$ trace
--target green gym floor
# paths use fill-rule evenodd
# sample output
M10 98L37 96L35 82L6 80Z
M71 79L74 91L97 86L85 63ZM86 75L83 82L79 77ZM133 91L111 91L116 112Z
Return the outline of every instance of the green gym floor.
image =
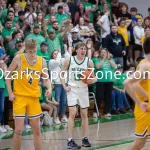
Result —
M130 145L133 141L134 137L134 127L135 125L134 118L133 114L126 114L124 115L112 116L111 119L101 118L100 120L94 119L93 118L89 119L89 138L92 145L92 147L90 148L83 148L81 149L92 150L96 150L100 149L105 150L127 150ZM42 150L66 150L67 134L67 124L61 124L63 125L46 126L41 129L43 137ZM4 134L0 134L0 150L8 150L13 149L13 144L12 140L13 132L8 132ZM25 130L23 133L22 150L34 150L33 141L33 137L32 130ZM74 138L77 144L81 145L82 134L81 121L80 119L75 121L75 127L73 132ZM141 150L149 150L150 148L150 140L148 139L146 144L144 148Z

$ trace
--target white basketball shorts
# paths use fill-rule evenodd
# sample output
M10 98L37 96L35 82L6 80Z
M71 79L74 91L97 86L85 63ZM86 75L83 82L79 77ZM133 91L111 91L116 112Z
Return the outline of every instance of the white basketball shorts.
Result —
M67 99L68 107L72 107L77 105L81 106L79 107L83 109L85 108L88 108L89 106L89 96L88 87L71 87L71 91L67 93Z

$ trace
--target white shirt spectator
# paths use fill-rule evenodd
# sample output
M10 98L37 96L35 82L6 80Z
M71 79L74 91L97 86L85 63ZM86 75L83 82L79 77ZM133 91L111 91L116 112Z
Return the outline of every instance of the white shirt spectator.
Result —
M135 44L142 45L142 43L140 41L142 37L143 35L144 37L144 28L143 27L135 26L133 29L134 38L135 40Z
M29 21L32 25L34 21L32 15L30 15L28 21L29 19ZM29 14L29 12L26 12L25 15L25 19ZM37 14L35 13L32 14L36 17L37 17Z
M102 29L101 32L101 36L102 38L106 38L106 36L110 34L111 30L110 32L110 24L109 19L107 15L103 15L100 20L100 21L102 24L102 25L106 32L105 33Z
M79 35L79 40L83 41L82 42L86 43L89 38L88 36L82 36L79 34L85 33L90 33L90 30L88 26L79 26L78 28L79 32L78 36Z
M51 76L52 79L51 79L54 83L55 84L61 84L60 77L59 79L59 74L61 70L61 68L63 65L66 59L70 57L70 54L67 52L65 52L65 58L63 58L61 57L61 53L58 53L57 58L55 59L51 59L49 62L49 69ZM65 76L67 76L66 74Z

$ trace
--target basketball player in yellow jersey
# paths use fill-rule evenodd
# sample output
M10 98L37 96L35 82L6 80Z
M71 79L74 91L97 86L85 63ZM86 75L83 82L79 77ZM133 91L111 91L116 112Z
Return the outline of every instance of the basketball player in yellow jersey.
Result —
M130 150L140 150L144 147L147 137L150 136L150 38L146 38L144 43L143 46L145 53L145 59L140 62L137 69L138 72L133 74L124 82L124 86L127 91L136 104L134 112L135 116L136 125L135 134L136 137L133 143L129 149ZM147 79L147 80L144 79L148 78Z
M40 116L42 112L41 109L39 101L40 94L40 90L39 83L40 75L44 80L45 85L47 88L45 95L48 97L52 96L51 95L51 85L50 81L48 77L48 73L46 68L46 62L43 58L36 55L37 49L37 45L36 41L32 39L28 39L25 43L26 53L24 54L16 55L8 69L11 72L6 80L6 82L8 89L9 96L9 100L13 102L13 109L15 124L15 128L13 140L14 144L14 150L20 150L21 148L22 133L24 126L24 121L26 110L30 121L30 123L33 131L34 139L34 144L35 150L41 150L41 144L42 138L41 140L40 121ZM12 91L11 82L11 76L14 72L14 88Z

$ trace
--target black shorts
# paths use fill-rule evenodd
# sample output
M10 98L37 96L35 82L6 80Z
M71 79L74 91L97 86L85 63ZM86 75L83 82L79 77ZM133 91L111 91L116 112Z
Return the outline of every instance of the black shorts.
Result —
M133 35L130 35L130 39L129 43L130 45L134 45L135 42L134 37Z
M143 51L142 45L134 44L134 51Z

